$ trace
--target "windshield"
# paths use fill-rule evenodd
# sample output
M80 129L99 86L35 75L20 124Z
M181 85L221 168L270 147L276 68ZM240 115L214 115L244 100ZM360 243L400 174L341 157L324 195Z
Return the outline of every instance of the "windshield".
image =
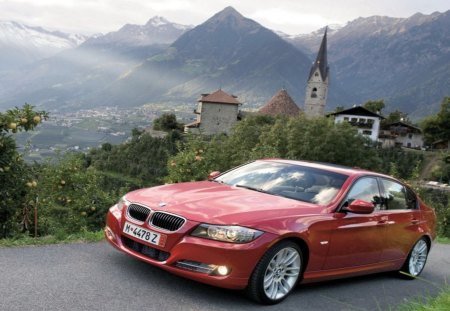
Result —
M299 165L271 162L257 161L239 167L224 174L214 180L225 184L285 197L301 201L323 205L327 204L333 200L341 188L348 176L320 169L312 168Z

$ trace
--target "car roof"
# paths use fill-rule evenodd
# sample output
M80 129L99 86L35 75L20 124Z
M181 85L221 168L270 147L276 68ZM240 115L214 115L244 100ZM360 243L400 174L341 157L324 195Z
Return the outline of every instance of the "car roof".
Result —
M349 167L336 164L319 162L308 161L298 160L291 160L276 158L271 158L267 159L262 159L259 161L265 161L283 163L295 165L300 165L313 168L321 169L350 176L374 175L391 178L393 177L374 172L356 167Z

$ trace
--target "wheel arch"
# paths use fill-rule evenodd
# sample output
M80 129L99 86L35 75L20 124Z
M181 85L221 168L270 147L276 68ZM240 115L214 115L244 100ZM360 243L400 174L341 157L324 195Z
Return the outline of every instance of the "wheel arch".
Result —
M300 248L302 252L303 258L302 258L304 262L302 264L302 275L304 271L305 271L308 264L310 255L310 251L307 243L306 242L306 241L299 237L290 236L280 240L276 243L279 243L283 241L291 241L298 245Z

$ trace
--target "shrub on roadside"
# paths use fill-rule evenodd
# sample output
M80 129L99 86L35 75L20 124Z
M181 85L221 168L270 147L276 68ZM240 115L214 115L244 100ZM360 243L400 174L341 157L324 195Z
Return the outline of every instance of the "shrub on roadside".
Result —
M65 234L100 230L104 225L104 218L108 208L116 202L121 194L128 191L128 187L122 188L118 187L113 190L105 189L102 183L104 176L93 168L86 168L83 154L67 154L56 163L47 163L34 167L34 173L36 177L37 186L30 191L27 196L29 209L33 210L37 205L38 217L38 230L40 235L56 234L63 231Z
M427 204L435 209L437 216L437 230L439 236L444 237L450 238L450 193L442 190L421 188L419 191L421 197Z

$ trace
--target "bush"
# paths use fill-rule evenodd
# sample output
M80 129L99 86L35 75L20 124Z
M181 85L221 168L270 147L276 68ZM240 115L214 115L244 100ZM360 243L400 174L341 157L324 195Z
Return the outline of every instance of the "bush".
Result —
M33 167L36 176L37 186L27 194L29 208L37 207L39 219L38 225L39 235L57 234L61 232L65 234L100 230L104 225L105 215L109 207L116 203L121 195L130 189L126 187L118 187L114 190L104 189L104 176L94 169L85 167L85 160L83 154L67 154L56 163L47 163Z
M429 206L434 208L436 212L437 216L437 231L439 236L444 237L450 238L450 193L442 190L434 189L422 188L418 191L421 197Z
M167 174L167 161L169 156L173 155L176 151L176 142L180 136L177 131L169 132L167 137L163 138L156 138L138 131L134 131L130 141L120 145L103 145L102 148L92 150L86 158L87 164L103 172L109 172L137 180L138 184L149 186L162 183L164 178Z

